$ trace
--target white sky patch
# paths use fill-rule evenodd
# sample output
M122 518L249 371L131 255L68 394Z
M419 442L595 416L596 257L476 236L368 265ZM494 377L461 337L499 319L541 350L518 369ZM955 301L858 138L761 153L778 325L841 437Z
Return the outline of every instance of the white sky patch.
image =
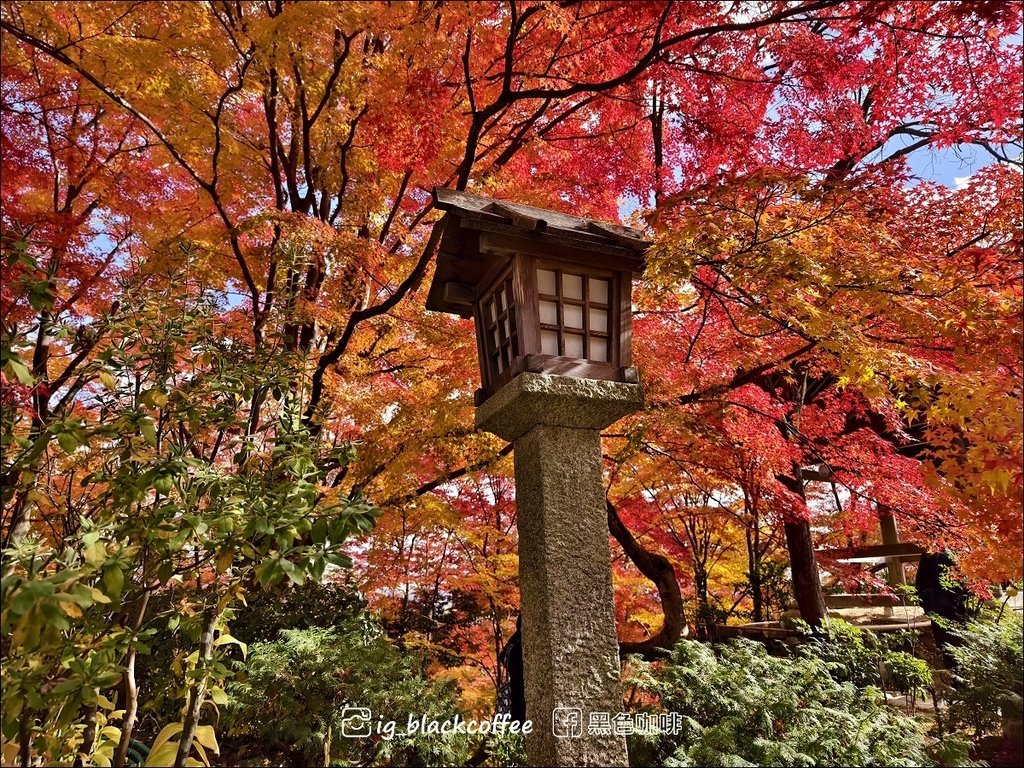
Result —
M763 14L764 10L764 5L759 2L750 2L750 0L745 0L738 2L734 0L731 2L724 2L723 5L727 11L731 11L733 20L738 23L743 23L751 21Z

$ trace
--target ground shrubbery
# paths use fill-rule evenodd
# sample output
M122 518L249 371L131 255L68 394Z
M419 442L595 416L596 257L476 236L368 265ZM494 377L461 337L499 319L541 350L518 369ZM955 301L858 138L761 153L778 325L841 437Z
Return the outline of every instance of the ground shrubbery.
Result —
M790 655L773 656L763 645L740 639L716 646L690 641L679 643L667 660L651 664L635 660L629 664L629 685L638 708L681 713L685 723L681 733L670 736L634 736L629 746L634 764L677 766L704 765L727 766L855 766L970 765L967 735L978 737L1021 720L1021 629L1019 621L974 622L960 632L966 645L953 651L959 665L949 693L950 709L942 730L887 705L880 687L883 669L890 688L910 692L930 686L930 671L922 660L904 650L908 637L883 638L835 620L828 635L815 636ZM235 633L252 639L247 660L238 664L239 680L227 688L231 703L222 711L225 752L241 764L322 764L326 748L332 762L366 762L399 765L463 763L478 745L467 740L431 737L346 739L339 734L342 707L356 704L403 723L410 713L445 720L458 712L455 688L432 683L416 660L400 652L346 587L307 585L288 594L289 611L278 616L277 602L269 594L238 616ZM522 764L522 743L488 743L486 765Z
M1024 630L1019 615L1009 615L999 620L975 620L957 632L965 644L948 649L956 662L949 699L949 719L954 726L973 728L977 734L986 734L1016 726L1019 733L1024 699Z
M825 662L832 678L838 682L849 682L862 689L871 686L906 694L912 700L924 697L926 691L933 687L931 670L927 662L906 649L913 650L917 642L915 633L910 631L882 634L863 630L840 619L830 619L827 634L808 634L807 642L801 648L802 653L811 655Z
M401 731L410 713L444 721L459 712L455 685L431 681L424 658L401 648L385 634L353 587L335 582L303 584L259 593L230 619L232 635L247 646L247 652L234 651L225 696L207 718L215 722L221 748L219 762L224 765L305 766L333 764L418 765L461 764L475 747L466 739L424 737L383 739L379 737L346 739L339 731L344 706L368 707L375 717L397 721ZM164 724L179 717L174 696L163 695L179 684L177 674L159 661L181 654L182 650L168 639L140 664L140 683L144 693L142 738L149 743Z
M679 735L631 737L632 763L639 765L785 766L836 765L852 766L969 765L970 741L1020 725L1022 697L1022 632L1016 616L999 621L977 621L959 631L966 645L952 650L959 664L947 692L949 712L940 728L888 706L880 689L883 668L889 688L910 691L929 685L930 671L922 660L907 652L909 636L881 638L840 621L832 621L829 634L814 636L790 654L772 655L763 645L739 639L719 646L685 640L677 645L668 659L653 663L632 660L627 666L627 693L637 709L681 713L685 726ZM331 764L463 765L480 746L476 739L427 736L345 739L340 732L343 707L362 706L403 726L410 713L444 721L458 713L457 690L451 685L432 682L422 661L389 639L352 589L343 585L311 583L261 595L232 619L232 634L248 644L247 658L236 657L236 680L225 688L228 699L218 713L223 759L237 765L322 765L327 755ZM492 739L475 755L487 765L522 765L522 739ZM148 690L160 689L157 670L150 670ZM164 711L157 721L167 721L174 713Z
M763 645L741 639L718 645L681 641L666 660L650 663L634 659L629 663L629 696L640 710L679 712L685 725L678 735L636 735L629 743L633 764L677 766L882 766L977 765L971 757L993 760L995 765L1019 764L1024 697L1024 634L1019 616L988 616L954 630L963 645L949 649L956 662L944 690L949 709L939 720L909 717L886 703L880 685L915 696L932 685L932 671L924 660L907 651L909 634L880 637L840 621L831 622L828 634L812 636L793 653L771 654Z
M236 760L273 757L287 765L323 765L327 755L331 764L446 765L462 763L471 751L468 737L404 736L403 732L409 715L447 721L458 713L455 686L430 682L414 655L400 652L382 632L378 625L364 615L335 628L284 629L276 640L253 645L243 666L244 678L228 686L228 734L237 746ZM344 738L342 724L345 706L367 707L374 717L398 722L393 738L377 735L364 738Z
M1019 614L1011 613L1005 615L983 617L953 631L963 644L951 646L948 651L955 661L947 697L949 706L947 719L949 726L970 733L975 746L975 755L992 765L1020 765L1024 756L1024 706L1024 628Z
M714 647L690 641L679 642L665 664L633 663L632 686L661 710L681 713L685 725L680 735L634 740L633 753L644 764L742 766L782 765L791 766L872 766L933 765L927 751L928 742L921 724L886 705L880 690L871 686L862 689L850 682L839 682L831 676L829 664L811 654L778 657L770 655L763 645L742 639Z

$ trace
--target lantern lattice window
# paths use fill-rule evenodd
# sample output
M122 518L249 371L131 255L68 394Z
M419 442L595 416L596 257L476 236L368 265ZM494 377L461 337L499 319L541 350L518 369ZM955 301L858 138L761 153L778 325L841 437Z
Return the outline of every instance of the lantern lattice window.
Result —
M605 277L553 267L537 268L537 276L541 353L603 362L609 361L611 275Z
M520 350L515 312L515 301L510 270L499 279L480 302L478 322L484 333L483 339L489 375L489 380L493 381L510 366L512 360L519 356Z

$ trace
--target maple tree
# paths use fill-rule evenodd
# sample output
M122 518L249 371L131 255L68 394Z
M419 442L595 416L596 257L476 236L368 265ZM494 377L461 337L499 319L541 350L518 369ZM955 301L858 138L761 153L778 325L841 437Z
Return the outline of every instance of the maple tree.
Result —
M266 471L265 488L282 481L274 455L309 462L310 510L353 498L379 507L376 530L351 551L357 575L394 632L433 651L444 674L463 677L469 706L483 709L502 680L495 653L514 627L516 569L507 446L470 431L476 354L469 323L424 312L421 293L434 253L430 189L447 186L607 219L618 218L624 200L645 211L656 240L636 300L635 344L650 407L607 438L610 530L623 554L616 559L624 651L647 653L681 637L692 599L702 622L711 610L746 611L757 621L775 616L769 572L789 561L802 615L813 624L825 613L814 552L822 522L838 535L875 531L878 504L894 510L906 539L955 549L963 572L980 581L1020 577L1021 409L1020 6L1006 3L841 2L687 3L268 3L6 3L3 7L3 280L4 544L9 551L31 537L83 549L79 518L98 512L108 486L74 484L110 464L102 429L134 394L136 417L179 426L170 444L236 479ZM994 161L955 191L915 179L907 162L914 153L970 146ZM172 336L175 354L138 380L161 384L132 392L110 360L141 343L133 312ZM305 578L308 558L250 561L245 548L267 532L249 531L237 543L238 579L210 592L218 599L255 582ZM211 389L200 429L173 401L196 364ZM159 326L160 298L176 280L193 292L174 299L199 325ZM118 567L130 591L146 594L148 566L128 555ZM137 640L129 631L110 652L110 665L124 667ZM167 494L167 477L154 469L147 504ZM86 582L112 570L98 558ZM4 577L23 567L5 553ZM203 540L214 561L225 543ZM314 546L298 529L295 547ZM200 341L212 356L193 360Z

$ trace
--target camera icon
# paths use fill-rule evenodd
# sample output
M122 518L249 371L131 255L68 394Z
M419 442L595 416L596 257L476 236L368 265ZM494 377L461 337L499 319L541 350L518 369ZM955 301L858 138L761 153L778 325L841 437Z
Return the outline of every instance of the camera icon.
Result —
M557 707L552 712L552 732L555 738L581 738L583 733L583 714L580 707Z
M359 707L347 706L342 709L340 730L343 737L350 738L368 738L372 732L372 714L370 709L366 707Z

